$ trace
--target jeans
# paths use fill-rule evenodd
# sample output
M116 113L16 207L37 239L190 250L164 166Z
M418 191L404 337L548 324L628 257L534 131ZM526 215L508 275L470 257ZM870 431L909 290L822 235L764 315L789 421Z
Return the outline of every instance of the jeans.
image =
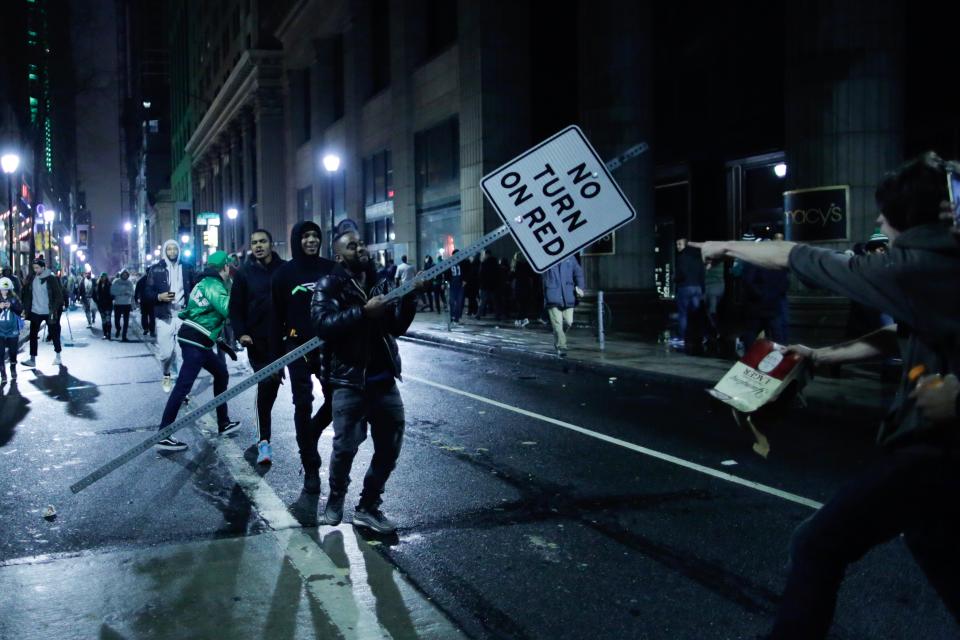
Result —
M464 304L464 289L462 285L457 285L453 284L450 289L450 312L452 321L459 321L462 316Z
M218 395L226 391L229 379L229 375L225 363L214 351L189 344L181 344L183 361L179 376L166 404L160 426L160 430L174 422L185 398L191 389L202 368L212 374L214 395ZM218 424L223 424L229 421L227 405L225 402L216 408Z
M353 460L361 444L367 438L367 425L369 424L374 446L374 454L364 479L364 484L359 503L366 507L378 507L386 483L395 466L401 450L405 424L404 407L400 393L393 379L383 383L370 384L366 390L340 387L333 391L333 423L335 432L329 478L331 493L345 494L350 483L350 473Z
M960 556L956 549L960 508L956 500L960 487L960 452L918 445L889 452L844 486L821 508L798 527L791 542L789 569L785 590L770 638L812 640L826 636L834 614L837 594L848 566L861 558L872 548L902 534L915 559L956 620L960 623Z
M93 325L96 319L97 309L95 302L94 302L88 298L83 298L82 304L85 314L88 325Z
M280 386L280 379L276 374L257 384L257 392L255 402L255 409L258 425L260 440L271 440L272 409L278 394ZM271 361L266 338L257 338L252 345L247 347L247 352L250 364L254 372L258 371L268 365Z
M707 285L705 292L706 315L712 330L715 335L719 333L720 326L718 313L720 304L725 292L725 285L722 283Z
M49 334L54 344L54 349L56 353L61 353L62 349L60 335L59 317L56 322L51 322L51 315L40 315L30 312L29 315L29 346L31 358L36 358L38 351L38 339L41 322L47 324Z
M322 432L332 420L331 398L327 388L323 388L324 402L315 414L311 415L313 408L313 385L312 376L320 377L320 354L315 351L292 362L288 366L294 406L294 425L302 464L305 470L319 469L321 461L318 449L318 443ZM298 346L298 344L291 344L288 351Z
M679 338L683 340L687 340L687 332L691 313L698 313L702 305L702 287L698 286L684 286L678 287L676 297L678 313L678 324Z
M122 333L122 337L125 341L127 337L131 305L115 305L114 310L114 323L117 336L121 336L121 319L123 320Z

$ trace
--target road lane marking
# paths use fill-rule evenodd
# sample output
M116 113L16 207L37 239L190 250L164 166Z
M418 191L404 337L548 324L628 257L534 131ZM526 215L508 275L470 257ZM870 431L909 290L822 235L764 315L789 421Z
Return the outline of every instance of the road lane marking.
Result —
M270 485L251 466L234 437L218 437L216 420L209 413L196 420L195 427L213 448L217 456L226 466L238 485L273 531L281 550L298 572L307 588L346 640L377 640L409 635L415 628L415 637L424 640L440 640L463 637L453 624L400 574L396 568L359 538L350 525L339 527L317 526L317 539L310 536L288 510L287 506ZM339 563L317 541L338 545ZM395 619L409 616L409 628L394 629ZM404 607L407 612L400 613L386 603ZM379 613L386 614L382 621Z
M822 503L760 483L749 480L668 454L664 453L563 421L494 400L485 397L405 373L403 378L481 402L528 417L532 418L612 444L725 481L743 486L814 509L822 507Z

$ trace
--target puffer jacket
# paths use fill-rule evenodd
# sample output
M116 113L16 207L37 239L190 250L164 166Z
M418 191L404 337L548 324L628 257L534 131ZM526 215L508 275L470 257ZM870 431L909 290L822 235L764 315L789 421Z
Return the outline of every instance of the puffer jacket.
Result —
M178 341L210 350L216 343L229 314L229 293L223 280L216 269L208 267L204 270L202 279L191 291L186 309L179 312L178 316L183 322L178 332Z
M332 272L320 279L314 290L311 307L311 318L316 335L323 341L322 374L324 381L336 386L364 389L367 383L367 368L371 361L374 349L385 349L393 376L400 380L402 369L396 338L404 334L411 324L416 313L416 293L410 293L378 319L364 317L363 308L369 299L387 293L390 283L385 279L378 279L374 267L367 272L368 282L376 283L365 290L340 263Z
M14 294L10 294L5 298L0 295L0 303L11 303L9 308L0 309L0 339L9 338L18 338L20 333L19 317L23 309L19 299Z

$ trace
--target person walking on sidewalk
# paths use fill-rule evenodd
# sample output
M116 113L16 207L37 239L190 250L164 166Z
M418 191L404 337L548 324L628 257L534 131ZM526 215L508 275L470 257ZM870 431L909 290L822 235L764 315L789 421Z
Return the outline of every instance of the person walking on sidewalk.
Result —
M492 311L495 315L497 320L501 320L497 306L497 298L501 285L501 272L498 260L489 249L485 249L480 263L479 272L480 300L477 318L482 318Z
M185 309L178 314L182 322L176 337L183 353L183 363L176 383L166 403L159 429L163 429L174 422L201 369L208 371L213 377L213 392L216 397L227 390L229 375L225 362L212 349L216 345L229 314L229 294L224 282L230 276L230 258L226 252L218 251L209 256L200 280L192 290ZM227 403L223 403L216 408L219 435L226 435L239 429L241 421L234 421L229 418ZM186 450L187 445L170 436L155 444L157 449L172 451Z
M176 339L181 323L178 313L186 306L188 297L194 283L194 277L189 268L180 261L181 252L179 244L173 239L165 241L162 251L162 259L147 271L146 297L155 302L157 346L157 356L160 362L163 375L162 386L167 393L173 389L173 377L179 370L182 355L179 341Z
M315 335L310 319L310 305L316 283L334 267L334 262L321 257L322 234L319 226L310 220L294 224L291 231L290 244L292 259L284 264L273 274L271 282L272 308L270 333L271 347L271 360L278 358L308 341ZM304 474L304 491L309 494L320 493L320 480L319 475L321 460L318 449L319 438L323 430L332 420L331 396L327 388L323 387L324 402L313 416L313 376L321 379L320 352L318 348L288 365L294 408L294 422L298 447Z
M434 284L432 280L425 283L421 290L421 297L422 303L420 309L425 310L434 311L434 297L433 299ZM423 270L425 271L432 268L435 265L433 259L430 255L426 255L423 264Z
M9 277L0 277L0 375L4 384L7 380L6 362L9 358L11 378L16 381L16 358L19 346L19 339L21 328L21 321L20 316L23 309L21 302L14 292L14 283Z
M678 238L676 242L676 298L678 321L678 338L674 345L694 351L701 347L700 342L702 332L698 330L702 324L703 287L705 278L703 261L699 250L689 245L686 238Z
M335 431L330 472L330 494L324 512L325 525L335 526L341 522L353 460L370 427L374 448L373 458L364 479L363 488L353 519L353 525L367 527L381 534L393 533L396 527L380 510L381 496L400 453L405 425L403 401L394 379L401 376L401 362L396 339L407 331L417 311L416 291L406 295L397 303L384 303L382 297L387 288L385 281L378 281L364 244L355 229L339 233L333 244L338 266L319 282L313 297L312 317L316 333L327 345L323 375L333 388L334 424Z
M271 362L270 331L270 320L272 313L272 301L271 278L285 263L272 248L272 235L266 229L258 229L252 232L250 239L251 254L236 272L230 292L230 322L240 342L246 349L251 367L255 373ZM255 404L255 411L259 434L257 464L272 464L271 437L272 411L281 383L280 375L274 375L258 383Z
M119 278L111 284L111 294L114 300L114 321L116 333L116 337L122 337L122 342L129 342L127 337L130 313L134 295L134 286L129 277L129 271L123 270ZM121 329L121 319L123 324Z
M78 286L78 296L84 311L87 323L87 329L92 328L96 319L97 309L95 298L95 293L96 285L90 272L86 272L83 277Z
M567 357L567 344L566 331L573 325L574 308L578 303L578 299L583 296L583 288L585 284L583 270L575 256L571 255L549 269L543 274L544 302L553 331L556 351L559 357Z
M102 272L96 284L94 296L96 304L101 316L102 330L102 339L110 341L112 335L111 326L111 321L113 306L113 297L111 293L112 284L106 272Z
M448 272L450 289L450 316L451 322L459 324L463 313L464 303L464 291L463 268L464 263L460 263L450 268ZM452 256L456 256L459 252L459 249L454 249Z
M140 315L141 329L144 336L156 336L156 322L154 312L155 300L146 295L147 276L143 275L137 280L134 291L134 302L140 307Z
M401 286L406 283L413 280L416 274L416 268L412 265L408 264L408 257L405 255L401 257L401 264L397 267L395 279L397 286Z
M464 295L466 300L467 314L470 318L477 316L479 309L478 299L480 289L479 285L480 273L480 258L478 254L474 254L468 261L461 263L463 267L464 289Z
M838 592L849 566L884 542L902 539L955 620L960 621L960 564L956 550L960 505L956 500L960 487L960 299L956 294L960 273L960 245L940 220L940 204L948 202L947 173L959 168L929 152L907 162L883 178L876 191L880 226L892 242L888 253L850 257L830 249L789 242L707 242L702 245L703 258L716 261L730 256L766 269L790 270L810 286L825 289L890 314L899 323L834 347L815 349L797 345L787 348L820 365L876 359L900 352L904 371L896 397L880 428L877 439L884 452L861 470L797 528L790 543L788 577L769 639L815 640L826 637L834 617ZM929 373L915 381L909 371Z
M23 306L25 317L30 323L30 358L23 362L23 366L31 368L36 366L36 357L38 353L38 338L41 323L46 323L49 335L54 345L55 356L52 364L61 365L60 317L64 307L63 293L58 277L45 267L44 258L38 258L32 262L32 272L23 284Z

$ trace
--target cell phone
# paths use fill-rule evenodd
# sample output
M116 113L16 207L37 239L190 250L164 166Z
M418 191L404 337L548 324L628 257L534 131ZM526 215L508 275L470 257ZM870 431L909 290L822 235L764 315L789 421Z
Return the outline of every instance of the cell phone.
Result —
M947 170L947 182L950 205L953 216L953 224L955 230L960 230L960 174L951 170Z

